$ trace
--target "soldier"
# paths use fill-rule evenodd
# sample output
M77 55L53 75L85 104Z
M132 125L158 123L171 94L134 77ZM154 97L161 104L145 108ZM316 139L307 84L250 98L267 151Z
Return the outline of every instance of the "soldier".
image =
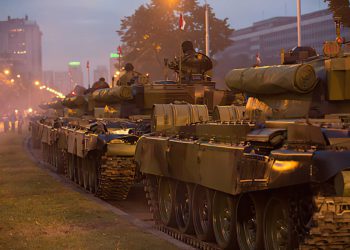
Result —
M187 81L191 81L193 76L194 75L198 75L202 74L204 79L205 78L209 77L203 74L212 69L212 63L209 57L201 53L195 51L192 41L184 41L181 46L182 48L183 54L180 59L176 58L168 64L168 67L176 72L181 75L181 79ZM181 65L179 64L181 59Z
M9 131L9 119L8 115L4 115L6 116L3 118L4 127L4 131L5 133Z
M134 66L130 63L126 63L125 68L124 66L125 72L120 78L117 83L117 85L124 86L129 86L135 83L135 82L141 74L141 73L134 71Z
M91 92L95 92L93 91L100 89L109 88L109 86L104 77L102 77L99 79L100 80L96 82L92 85Z
M19 112L18 115L18 133L21 134L22 134L22 129L24 121L22 112Z
M16 111L11 113L10 115L11 129L12 132L15 132L16 124L17 116L16 118L16 113L17 109Z

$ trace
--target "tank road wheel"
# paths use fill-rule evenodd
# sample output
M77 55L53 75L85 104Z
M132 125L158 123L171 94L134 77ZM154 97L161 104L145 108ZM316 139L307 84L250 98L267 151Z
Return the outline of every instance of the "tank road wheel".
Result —
M263 213L264 207L263 203L257 195L243 195L238 198L236 210L236 231L238 243L241 250L247 250L264 249L263 234Z
M188 184L180 182L179 181L176 185L176 190L175 194L176 198L175 209L175 215L178 228L182 233L191 234L192 234L194 230L193 226L192 209L192 196L193 188Z
M168 178L162 177L159 182L158 197L159 206L160 218L162 222L164 225L168 225L170 226L175 224L175 194L174 185L173 181L169 180Z
M96 160L91 157L92 158L88 159L88 164L89 178L89 190L91 193L95 193L97 189L98 185L97 170L97 164Z
M75 158L73 154L69 153L68 154L68 176L70 180L75 181Z
M89 159L86 157L82 159L82 166L81 170L82 168L83 182L83 186L85 190L89 190Z
M74 182L78 184L79 184L79 166L78 157L75 155L73 155L74 161L73 170L74 168Z
M197 238L203 241L213 241L214 239L213 229L212 206L212 201L213 195L212 191L208 189L198 185L194 188L193 195L193 202L192 200L193 208L193 223L195 231Z
M239 249L237 241L236 226L235 220L236 206L236 200L229 195L216 191L213 198L213 225L214 233L216 241L220 248L225 249Z
M265 209L264 216L264 228L265 250L275 250L292 249L293 247L292 245L290 221L290 216L288 202L287 200L283 199L273 196L269 200Z
M78 173L77 178L78 176L77 182L79 185L83 187L84 186L83 173L83 160L82 158L77 156L77 175Z

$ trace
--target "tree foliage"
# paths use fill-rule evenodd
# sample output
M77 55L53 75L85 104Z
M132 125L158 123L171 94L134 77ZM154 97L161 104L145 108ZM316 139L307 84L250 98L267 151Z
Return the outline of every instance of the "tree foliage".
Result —
M333 16L336 17L340 17L342 22L344 26L350 27L350 5L349 0L324 0L328 2L329 9L333 12Z
M135 65L137 70L150 73L154 77L162 77L163 59L166 58L172 59L180 54L182 41L189 40L193 42L195 47L200 51L205 51L205 6L199 5L198 0L152 0L149 4L140 6L131 16L126 17L121 20L121 26L118 32L124 47L123 62L131 62ZM233 30L229 26L227 17L222 20L216 17L212 9L209 6L210 40L210 52L211 56L231 45L231 38ZM179 29L179 16L182 11L186 24L184 32Z

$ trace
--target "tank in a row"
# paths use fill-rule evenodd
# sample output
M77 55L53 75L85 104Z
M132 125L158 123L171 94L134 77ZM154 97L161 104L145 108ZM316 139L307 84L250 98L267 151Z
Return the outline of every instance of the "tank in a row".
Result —
M86 94L77 87L67 98L40 105L50 113L47 117L31 122L33 147L41 146L43 153L43 160L57 171L103 199L121 200L126 198L130 189L139 175L134 160L134 155L137 141L141 135L150 132L152 107L156 103L164 104L175 103L207 104L211 111L218 105L231 104L233 99L232 92L216 89L215 84L206 74L212 67L211 59L200 53L194 53L182 58L180 81L169 81L169 80L150 82L146 76L141 75L130 85L102 89ZM179 62L175 61L170 66L179 73Z
M324 56L318 56L312 48L297 48L284 56L285 65L233 69L226 75L226 84L230 89L243 91L248 99L245 108L233 106L217 107L211 120L206 106L170 105L159 104L154 106L152 133L143 136L138 140L135 157L138 166L145 177L146 196L157 227L172 236L200 249L265 249L269 250L292 249L350 249L350 57L350 53L343 50L338 42L326 42L324 48ZM191 116L182 116L183 109L190 109Z

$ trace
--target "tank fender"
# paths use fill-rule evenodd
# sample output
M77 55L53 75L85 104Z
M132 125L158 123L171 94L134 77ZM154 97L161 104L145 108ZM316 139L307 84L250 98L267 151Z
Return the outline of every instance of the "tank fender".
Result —
M315 152L312 161L312 181L320 183L326 181L341 171L346 169L350 169L350 150L344 151L321 151Z
M312 167L312 160L313 152L298 152L294 150L280 150L271 151L269 162L268 170L268 174L269 178L268 185L269 188L278 188L286 186L296 185L310 182L311 178L310 170Z

